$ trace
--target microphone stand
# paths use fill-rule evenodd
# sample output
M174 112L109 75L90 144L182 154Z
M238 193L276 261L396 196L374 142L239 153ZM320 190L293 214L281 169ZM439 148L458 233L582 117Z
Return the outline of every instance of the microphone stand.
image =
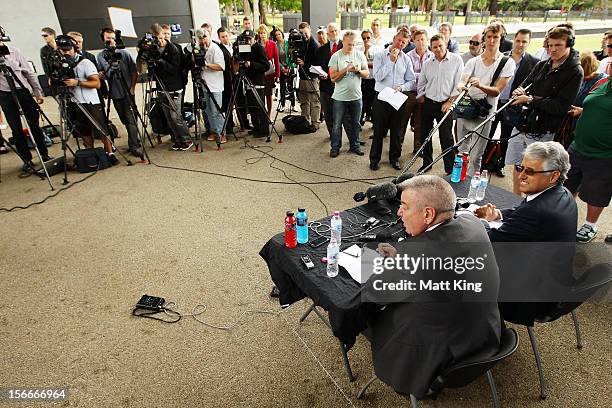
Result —
M471 86L469 82L465 87L465 88L458 96L453 102L445 114L442 118L432 129L429 133L426 139L422 144L418 151L412 158L404 167L399 174L398 177L405 173L416 161L426 146L431 140L434 134L444 122L448 117L456 108L459 102L466 96ZM436 160L427 167L428 169L438 160ZM421 171L417 174L423 174Z
M456 148L461 145L464 141L468 139L475 133L480 137L487 138L489 137L482 136L478 131L488 123L494 119L497 115L509 106L515 101L517 97L513 97L505 104L492 113L482 122L472 130L465 135L458 141L455 144L444 151L439 155L427 166L417 173L417 175L422 175L430 169L441 159ZM532 84L531 84L524 88L526 92L530 88ZM470 151L474 146L474 144L470 149ZM517 136L515 135L510 137Z

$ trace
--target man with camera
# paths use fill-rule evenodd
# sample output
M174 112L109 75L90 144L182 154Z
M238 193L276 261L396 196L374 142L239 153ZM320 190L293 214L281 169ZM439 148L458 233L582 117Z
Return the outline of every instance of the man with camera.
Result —
M12 46L6 45L0 39L0 46L5 51L0 54L0 63L10 67L14 73L16 78L20 80L25 88L21 88L15 80L16 91L12 92L4 74L0 72L0 107L5 115L14 137L16 150L24 162L24 172L32 166L32 155L28 147L24 128L19 113L19 109L13 98L17 98L22 108L37 145L43 161L50 160L42 131L39 125L39 112L36 103L42 104L44 100L41 87L29 63L20 50Z
M73 38L65 35L61 35L56 38L57 45L64 57L63 63L68 65L72 71L67 79L64 72L60 77L60 81L67 89L70 94L70 101L68 105L68 115L75 136L82 137L85 148L94 148L94 134L99 131L96 126L77 104L81 106L91 117L105 134L102 138L102 142L109 160L111 164L116 165L118 161L113 152L112 146L106 126L104 114L97 91L100 87L100 81L97 68L92 62L78 54L78 44Z
M538 141L545 142L553 140L554 136L575 99L581 85L584 75L579 58L579 53L572 48L574 44L574 33L566 27L555 27L547 35L547 44L550 58L539 62L533 69L529 75L513 93L516 98L512 105L527 105L529 109L524 126L520 126L518 134L509 140L505 161L505 165L514 165L521 164L523 152L528 145ZM513 171L513 191L517 194L521 194L519 172ZM527 85L532 85L528 92L524 89Z
M203 57L195 58L196 69L201 70L201 77L206 86L202 91L201 94L205 104L205 111L209 124L211 133L208 140L217 140L221 143L226 143L226 138L223 131L224 118L220 111L222 103L222 93L224 89L224 77L223 72L225 68L225 61L224 54L220 47L211 40L210 32L201 28L195 31L195 35Z
M153 72L157 81L158 99L164 116L170 129L173 141L172 150L188 151L193 145L189 131L182 117L181 110L181 98L183 87L181 53L176 46L167 40L160 24L156 23L151 26L151 32L154 38L145 37L139 44L139 50L138 59L144 61Z
M306 119L310 121L311 130L315 132L318 128L321 107L319 89L319 79L317 74L310 73L310 68L315 60L316 51L320 47L311 34L311 28L308 22L301 22L298 27L302 38L299 41L303 44L298 47L294 47L290 44L293 49L299 49L299 54L296 59L299 66L299 79L298 97L302 114ZM290 34L290 42L295 41Z
M261 101L263 102L264 98L264 89L265 73L269 68L269 63L263 47L255 39L255 33L251 30L245 30L237 40L238 43L246 42L250 47L251 51L246 55L240 55L239 58L243 60L242 64L245 70L245 73L255 87ZM265 106L261 106L253 94L247 90L247 103L253 124L253 129L247 132L256 137L266 137L270 135L268 116ZM233 54L236 56L236 49Z
M134 105L134 97L138 74L135 61L131 54L124 49L123 43L117 44L115 31L111 28L106 27L101 30L100 35L104 45L105 49L97 55L98 68L100 68L99 75L100 79L107 80L110 97L123 125L125 126L128 136L128 149L131 154L138 157L142 157L141 143L139 139L136 119L131 109Z

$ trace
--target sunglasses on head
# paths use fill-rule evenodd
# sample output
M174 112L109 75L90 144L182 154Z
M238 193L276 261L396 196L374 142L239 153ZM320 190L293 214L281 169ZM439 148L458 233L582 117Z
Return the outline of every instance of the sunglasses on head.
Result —
M536 174L543 173L547 173L556 171L558 170L552 170L536 171L532 168L527 167L520 165L515 165L515 171L519 174L523 172L524 171L527 176L532 176Z
M480 42L478 41L470 40L469 43L470 45L475 46L479 46L480 44Z

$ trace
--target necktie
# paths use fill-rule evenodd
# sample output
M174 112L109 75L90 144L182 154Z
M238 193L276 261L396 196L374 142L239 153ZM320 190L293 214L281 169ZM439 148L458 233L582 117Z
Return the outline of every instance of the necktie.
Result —
M337 50L337 44L335 41L332 47L332 56Z

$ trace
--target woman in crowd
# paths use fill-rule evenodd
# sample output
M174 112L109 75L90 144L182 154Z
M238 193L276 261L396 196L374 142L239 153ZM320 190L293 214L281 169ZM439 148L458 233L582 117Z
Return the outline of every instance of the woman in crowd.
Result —
M267 58L270 64L270 69L265 73L264 94L266 98L266 104L268 112L268 116L270 116L272 108L272 96L275 85L280 76L279 52L275 41L269 39L269 32L268 27L262 24L258 29L259 42L264 47Z
M277 29L271 34L276 42L279 57L280 67L280 102L284 107L285 97L291 101L291 108L295 107L295 95L293 89L293 80L294 76L293 73L296 67L296 66L292 60L289 50L288 42L284 37L284 33L280 30Z

